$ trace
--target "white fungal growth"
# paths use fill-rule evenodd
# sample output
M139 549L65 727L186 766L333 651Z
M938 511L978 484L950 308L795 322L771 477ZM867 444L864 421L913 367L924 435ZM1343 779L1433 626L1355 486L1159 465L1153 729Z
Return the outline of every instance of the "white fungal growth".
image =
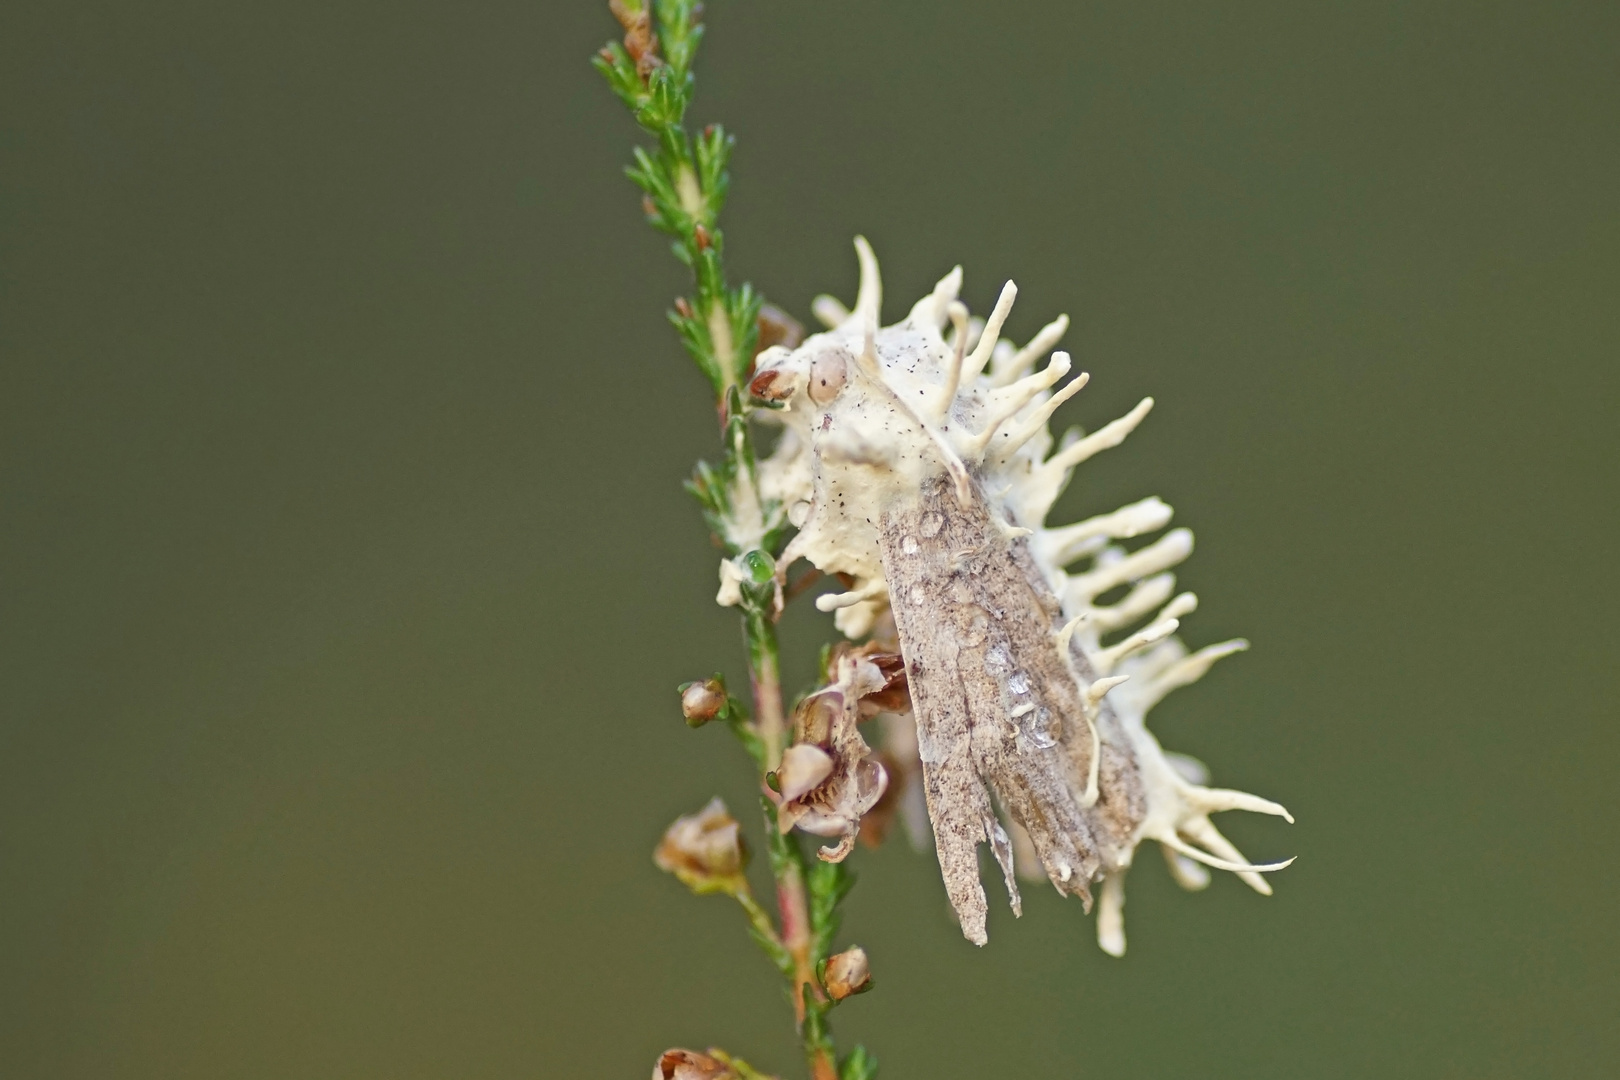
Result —
M1053 411L1086 383L1063 351L1037 366L1069 324L1060 316L1020 350L1000 337L1017 292L1009 282L982 324L960 303L961 269L953 270L898 323L880 327L881 283L870 246L857 238L862 280L853 309L819 297L813 311L829 328L796 348L762 352L750 390L781 405L782 438L759 472L761 494L784 505L798 531L779 560L779 575L798 557L852 584L817 603L851 639L864 637L893 618L917 713L918 742L936 843L948 891L970 939L984 941L983 893L977 877L976 846L988 842L1003 867L1016 908L1011 851L1016 846L1061 891L1090 899L1089 885L1101 881L1098 935L1105 952L1124 952L1124 877L1139 843L1158 841L1178 882L1191 889L1208 884L1205 866L1234 872L1259 893L1271 892L1262 874L1288 864L1253 865L1214 828L1209 815L1236 808L1291 818L1280 805L1252 795L1204 786L1198 763L1166 754L1146 727L1146 714L1164 695L1201 677L1217 659L1248 646L1236 640L1190 653L1174 635L1197 603L1190 592L1175 596L1172 569L1192 552L1192 533L1176 528L1129 552L1117 542L1164 530L1172 510L1155 496L1074 524L1048 527L1045 518L1077 465L1122 441L1145 418L1153 399L1089 435L1055 444L1047 425ZM1011 844L992 810L991 793L1013 831ZM1127 594L1110 604L1098 599L1123 586Z

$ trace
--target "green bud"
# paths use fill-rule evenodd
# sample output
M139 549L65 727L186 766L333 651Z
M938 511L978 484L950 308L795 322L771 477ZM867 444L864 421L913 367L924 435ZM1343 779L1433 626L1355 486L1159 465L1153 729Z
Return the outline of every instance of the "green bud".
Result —
M752 582L757 585L763 585L771 582L774 578L776 570L775 560L765 552L759 549L753 549L746 553L742 560Z

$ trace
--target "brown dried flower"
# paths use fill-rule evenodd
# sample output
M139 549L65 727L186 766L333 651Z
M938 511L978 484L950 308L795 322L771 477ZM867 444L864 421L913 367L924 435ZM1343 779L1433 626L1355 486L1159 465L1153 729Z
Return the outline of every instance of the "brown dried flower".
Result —
M838 845L819 849L818 856L826 862L839 862L851 851L863 816L877 803L887 786L887 772L859 733L858 724L863 714L863 698L889 690L892 680L866 650L846 649L834 655L832 666L835 682L801 701L794 715L794 744L785 751L770 796L777 806L779 827L785 832L795 827L812 834L840 838Z
M892 641L892 621L887 635L875 632L876 639L859 646L844 641L833 648L827 667L834 672L845 657L866 661L877 668L884 681L880 688L864 694L858 701L861 720L879 716L884 727L883 747L874 754L889 780L882 795L860 820L859 840L868 847L877 847L881 844L897 811L907 815L907 833L916 833L911 817L916 816L906 801L908 793L921 797L921 788L909 793L908 768L915 773L921 766L916 762L915 729L903 658ZM910 733L900 746L901 754L897 756L893 745L896 741L892 727ZM927 830L926 812L923 808L919 822L922 829Z
M653 1071L652 1080L737 1080L742 1075L728 1063L710 1055L680 1048L672 1048L661 1055Z
M624 42L626 51L635 63L639 73L644 81L651 69L661 62L657 54L658 41L652 31L651 12L644 0L609 0L609 9L626 31Z
M738 823L731 816L720 798L715 797L698 813L678 818L666 831L654 854L654 862L697 893L727 892L734 893L748 889L742 872L747 858Z
M830 999L835 1002L870 989L872 985L868 957L861 947L855 946L828 958L822 973L822 981Z
M903 657L895 649L884 649L872 643L854 651L877 668L884 680L882 686L863 695L860 700L862 717L866 718L882 713L909 713L912 707Z

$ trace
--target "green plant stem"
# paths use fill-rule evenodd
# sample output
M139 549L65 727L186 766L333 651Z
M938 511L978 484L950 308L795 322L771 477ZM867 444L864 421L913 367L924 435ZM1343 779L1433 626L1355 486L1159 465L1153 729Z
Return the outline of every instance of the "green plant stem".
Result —
M807 1009L824 1000L816 975L815 941L811 921L801 852L794 840L784 840L793 857L773 860L780 924L779 940L791 959L791 996L812 1080L839 1080L835 1059L826 1039L815 1037L817 1025L807 1023ZM744 618L751 660L750 669L758 731L765 748L762 778L780 764L785 723L777 660L778 650L774 625L765 619ZM774 833L778 827L773 813L766 809L764 828Z
M774 625L765 618L744 613L744 629L751 661L750 671L756 730L765 750L761 773L773 771L779 766L785 745L787 728L780 682L778 648Z
M689 355L710 382L722 424L724 453L718 468L700 462L689 488L703 506L705 519L741 576L741 610L753 698L753 719L733 714L730 725L754 758L762 785L780 764L789 733L781 685L776 625L776 557L788 528L783 508L762 498L755 480L757 461L749 429L751 404L741 392L752 366L761 300L749 285L728 288L723 269L723 238L717 224L729 183L726 166L734 142L721 128L710 125L694 139L682 124L693 87L691 64L702 32L695 0L630 0L613 0L610 6L626 31L624 44L610 43L593 61L638 122L657 141L654 153L638 146L629 176L644 191L643 205L651 224L674 238L674 253L692 271L694 297L677 301L669 317ZM848 1057L841 1075L826 1018L832 1006L819 982L818 968L828 957L837 925L836 908L853 880L840 867L808 862L796 837L780 834L773 803L761 800L779 913L776 926L745 886L729 891L744 909L751 932L787 980L811 1080L866 1080L875 1075L875 1061L859 1046Z

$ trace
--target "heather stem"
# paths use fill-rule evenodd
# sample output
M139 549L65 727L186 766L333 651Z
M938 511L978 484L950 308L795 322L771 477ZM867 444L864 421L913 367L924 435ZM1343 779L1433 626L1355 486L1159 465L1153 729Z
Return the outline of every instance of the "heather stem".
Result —
M775 770L780 763L786 735L786 722L780 685L778 651L774 626L762 615L745 614L745 631L749 640L750 670L757 733L764 746L762 773Z
M723 267L723 238L717 224L729 182L726 167L733 139L715 125L693 138L683 123L692 88L691 63L702 32L696 0L612 0L610 6L626 31L623 44L611 43L593 61L642 127L657 139L656 149L637 148L629 176L644 192L643 206L652 225L675 238L675 253L692 272L693 297L677 299L669 316L689 354L710 382L722 422L724 451L718 467L700 463L688 487L697 498L738 582L754 704L752 720L731 700L696 719L697 724L723 714L755 759L762 785L770 785L790 735L781 686L775 615L778 601L775 558L788 527L784 507L761 497L748 417L754 406L743 394L758 339L761 299L749 286L727 287ZM795 837L780 833L773 802L762 803L778 908L776 925L742 882L728 890L744 909L751 931L787 980L811 1080L841 1080L826 1015L834 1005L821 986L817 967L827 960L837 924L836 909L852 880L841 867L808 862ZM866 1080L875 1075L875 1060L858 1046L845 1061L844 1078Z
M773 860L780 921L779 940L792 960L791 993L797 1026L805 1037L805 1052L812 1080L837 1080L837 1070L831 1054L806 1023L806 1000L818 1001L823 997L816 978L815 942L810 918L805 879L798 849L789 842L790 857ZM778 649L774 626L764 617L745 616L758 735L765 747L762 774L775 770L780 760L785 732L785 723L777 660ZM772 833L779 829L773 812L767 807L764 825Z

